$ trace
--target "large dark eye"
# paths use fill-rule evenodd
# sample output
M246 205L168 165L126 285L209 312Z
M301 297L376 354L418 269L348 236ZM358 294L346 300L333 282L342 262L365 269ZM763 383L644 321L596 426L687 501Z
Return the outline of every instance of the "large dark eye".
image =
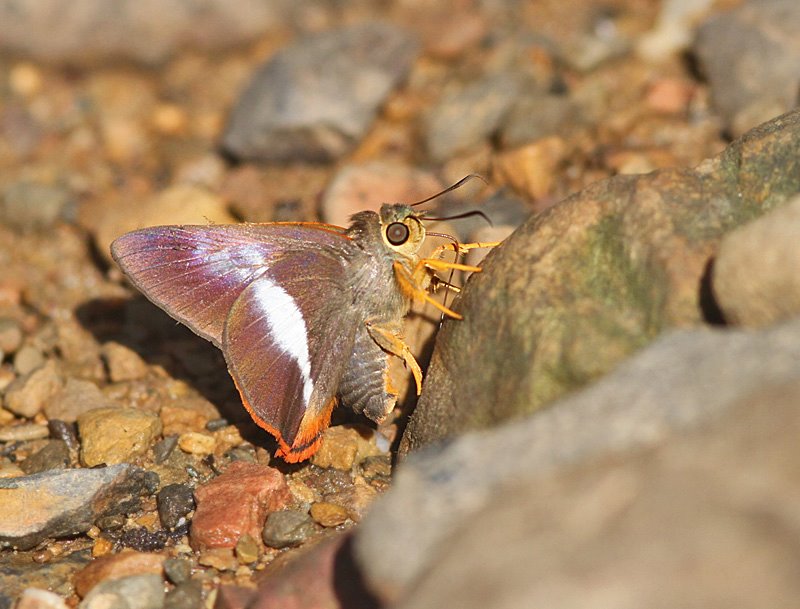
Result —
M405 224L398 222L394 222L387 227L386 234L387 240L391 245L398 246L403 244L409 239L409 229Z

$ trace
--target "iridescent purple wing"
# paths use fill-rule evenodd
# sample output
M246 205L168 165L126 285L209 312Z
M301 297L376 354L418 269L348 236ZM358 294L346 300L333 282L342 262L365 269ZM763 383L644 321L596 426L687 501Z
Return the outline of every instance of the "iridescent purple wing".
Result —
M301 248L305 243L337 246L345 239L340 234L313 224L243 224L238 225L184 226L165 226L146 228L128 233L115 240L111 247L112 256L135 286L154 303L198 334L221 348L224 323L235 300L252 281L264 273L284 250Z
M256 422L277 437L280 447L279 454L289 461L303 460L316 450L321 432L328 425L337 389L353 348L354 337L359 322L345 278L341 259L324 250L306 250L285 255L243 291L230 310L223 336L223 350L231 373L239 389L246 407Z
M167 313L222 349L246 408L258 424L277 437L281 454L288 461L302 460L317 450L320 433L328 424L338 384L351 353L358 320L344 273L345 259L356 254L354 245L338 228L317 224L245 224L208 226L170 226L147 228L123 235L112 244L112 256L139 290Z

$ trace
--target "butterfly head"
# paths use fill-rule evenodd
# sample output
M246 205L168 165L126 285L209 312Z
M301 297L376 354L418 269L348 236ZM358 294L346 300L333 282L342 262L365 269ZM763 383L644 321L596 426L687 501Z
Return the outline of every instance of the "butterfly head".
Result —
M384 204L381 208L379 213L369 211L357 213L352 217L350 226L347 230L347 234L357 242L362 248L370 250L377 246L382 253L388 254L392 257L412 257L416 255L425 238L426 232L423 223L424 212L416 211L406 204Z

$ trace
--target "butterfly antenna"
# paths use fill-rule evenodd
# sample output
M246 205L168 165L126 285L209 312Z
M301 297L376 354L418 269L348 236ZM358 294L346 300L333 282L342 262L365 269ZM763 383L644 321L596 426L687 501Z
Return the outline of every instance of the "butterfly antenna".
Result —
M477 215L483 218L490 226L494 226L490 218L481 210L473 210L450 216L436 217L430 217L426 215L424 218L427 221L445 221L464 218ZM427 233L431 235L435 233Z
M459 188L472 179L480 179L483 183L488 185L487 180L478 174L469 174L454 184L445 189L440 192L420 201L410 204L413 207L430 201L456 189Z

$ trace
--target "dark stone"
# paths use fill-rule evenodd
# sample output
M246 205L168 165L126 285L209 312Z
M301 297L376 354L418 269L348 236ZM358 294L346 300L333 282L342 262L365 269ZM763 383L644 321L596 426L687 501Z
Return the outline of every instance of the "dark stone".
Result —
M187 485L181 484L170 484L161 489L157 495L157 507L160 521L164 528L171 529L177 526L191 511L195 509L195 503L193 493L193 489Z
M157 442L156 443L153 448L154 460L156 464L162 464L168 459L178 444L178 435L170 435Z
M297 546L317 532L312 519L309 514L295 510L282 510L268 515L262 534L262 538L265 544L276 549Z
M202 586L200 582L190 580L181 583L167 593L164 603L163 609L194 609L202 606L203 600L203 593Z
M164 572L169 581L176 585L184 583L190 580L192 572L192 563L186 559L174 558L167 558L164 562L163 566Z
M52 440L31 456L20 464L21 469L27 474L32 474L57 469L64 469L70 465L70 452L66 443L60 440Z

